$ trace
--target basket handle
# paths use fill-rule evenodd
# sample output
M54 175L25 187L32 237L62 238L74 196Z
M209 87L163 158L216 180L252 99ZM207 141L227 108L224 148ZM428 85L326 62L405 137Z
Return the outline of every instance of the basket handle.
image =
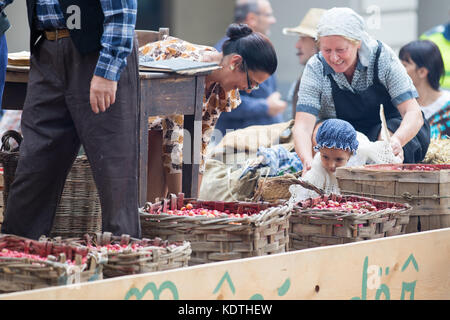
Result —
M19 148L23 138L20 133L14 130L7 130L3 135L1 139L2 144L0 150L3 151L11 152L15 152L19 151ZM16 148L12 149L10 144L9 141L10 138L12 138L16 141L18 145Z
M316 192L317 193L321 196L325 195L325 192L321 189L308 182L304 180L300 177L298 179L300 185L305 188Z

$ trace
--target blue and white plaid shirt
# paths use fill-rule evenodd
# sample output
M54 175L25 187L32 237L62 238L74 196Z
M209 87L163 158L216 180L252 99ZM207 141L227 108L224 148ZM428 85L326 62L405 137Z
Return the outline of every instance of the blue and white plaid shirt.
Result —
M101 77L115 81L119 80L121 72L126 65L126 59L132 50L137 11L137 0L124 0L120 1L108 0L100 0L105 18L104 25L104 31L101 40L102 47L94 74ZM49 30L66 28L66 23L58 1L56 0L38 0L36 5L37 27L40 30ZM0 0L0 12L9 4L14 0Z

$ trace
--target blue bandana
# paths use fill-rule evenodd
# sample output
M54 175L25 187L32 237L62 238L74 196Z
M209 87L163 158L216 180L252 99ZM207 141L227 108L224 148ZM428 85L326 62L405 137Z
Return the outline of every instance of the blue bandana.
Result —
M314 147L315 151L319 151L323 147L339 149L351 151L354 155L359 145L357 137L356 131L351 124L346 121L338 119L329 119L324 121L317 131L316 137L317 145Z

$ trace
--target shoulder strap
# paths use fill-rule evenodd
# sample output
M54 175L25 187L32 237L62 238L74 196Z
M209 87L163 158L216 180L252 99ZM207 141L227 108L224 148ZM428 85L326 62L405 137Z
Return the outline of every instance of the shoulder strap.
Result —
M381 52L382 47L382 43L378 40L377 39L378 44L375 61L374 64L374 82L380 83L379 76L379 59Z
M332 76L332 74L328 74L327 76L330 80L332 87L336 86L337 87L338 87L337 83L335 81ZM316 54L318 58L321 62L324 67L328 65L323 56L320 56L318 53Z

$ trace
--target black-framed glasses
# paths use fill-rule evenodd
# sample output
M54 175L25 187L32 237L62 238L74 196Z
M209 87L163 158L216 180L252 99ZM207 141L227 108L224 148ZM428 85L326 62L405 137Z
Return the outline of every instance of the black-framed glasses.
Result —
M246 73L247 81L248 86L246 90L255 90L259 89L259 83L258 83L255 81L253 82L257 83L253 86L252 87L252 82L249 76L248 72L248 68L246 63L244 59L243 61L243 65Z

